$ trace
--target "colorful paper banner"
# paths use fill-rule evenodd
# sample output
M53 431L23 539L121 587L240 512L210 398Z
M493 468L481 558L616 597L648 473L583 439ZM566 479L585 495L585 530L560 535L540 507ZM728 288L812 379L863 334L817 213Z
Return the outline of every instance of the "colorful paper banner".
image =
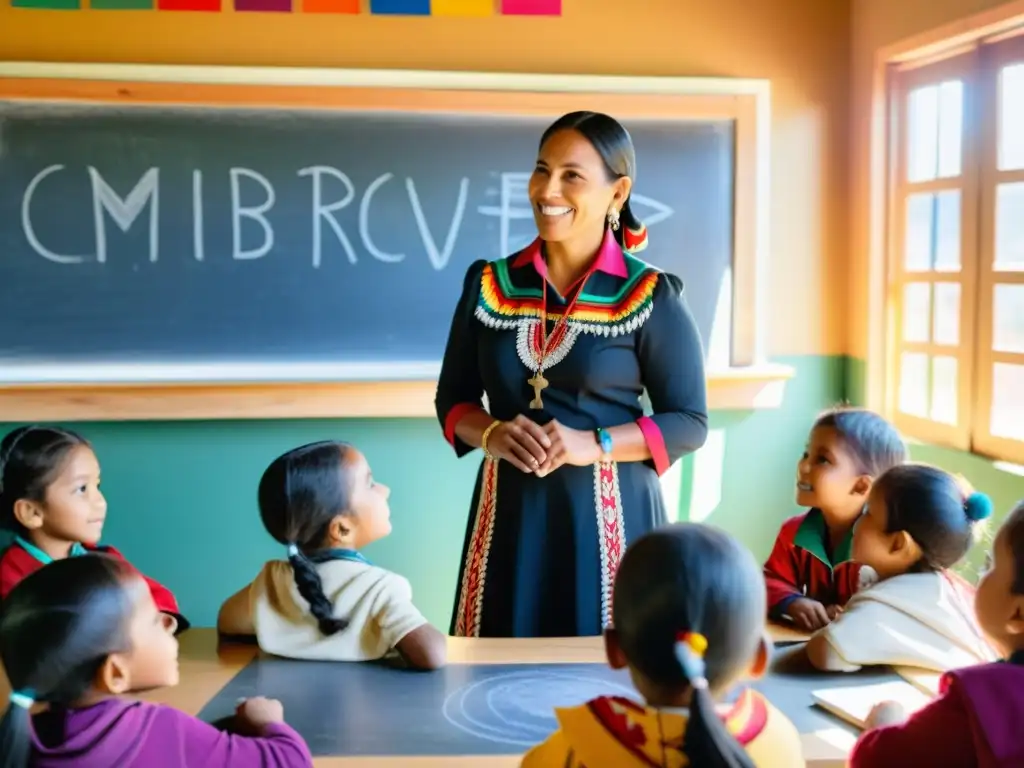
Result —
M470 16L481 17L494 15L495 7L495 0L431 0L431 14L439 16Z
M370 13L377 15L430 15L430 0L371 0L370 5Z
M546 15L561 16L561 0L501 0L501 15Z

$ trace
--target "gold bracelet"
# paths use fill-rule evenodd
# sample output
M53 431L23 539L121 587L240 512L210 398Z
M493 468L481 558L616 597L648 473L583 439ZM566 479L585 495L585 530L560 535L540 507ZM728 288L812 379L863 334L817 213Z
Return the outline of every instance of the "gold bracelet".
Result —
M489 451L487 447L488 438L493 430L503 423L501 420L495 420L483 431L481 438L481 447L486 458L491 459L495 458Z

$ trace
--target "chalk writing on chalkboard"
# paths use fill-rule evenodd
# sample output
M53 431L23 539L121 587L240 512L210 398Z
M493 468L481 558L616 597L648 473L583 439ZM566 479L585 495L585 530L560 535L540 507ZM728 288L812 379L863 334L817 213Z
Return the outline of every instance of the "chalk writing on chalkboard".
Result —
M460 178L452 206L451 218L436 230L428 222L414 178L397 179L392 171L378 175L360 193L347 174L329 165L315 165L297 169L297 176L310 179L311 266L321 267L327 229L333 234L351 264L358 263L357 249L336 214L351 205L358 205L357 239L365 252L382 263L400 263L409 256L404 252L389 252L377 246L369 230L374 196L381 187L392 182L403 184L418 235L431 266L440 272L449 264L465 216L470 189L470 178ZM126 233L148 208L148 260L154 264L159 260L160 194L160 167L148 168L124 198L109 185L98 168L87 166L92 198L82 204L90 206L96 236L93 253L60 253L43 243L32 212L46 208L35 199L45 195L44 182L54 174L75 172L60 163L44 167L29 182L22 196L21 223L27 241L36 254L57 264L75 264L91 261L107 263L107 218ZM231 260L244 261L267 257L275 246L275 230L267 215L278 199L272 180L252 168L230 167L226 181L230 189ZM532 222L533 214L527 194L528 173L504 172L500 174L500 204L477 206L480 214L499 218L500 253L509 253L524 247L534 236L532 226L517 234L513 228L516 221ZM203 198L205 185L212 182L199 168L191 171L192 257L197 261L205 261L204 210ZM649 227L670 217L674 210L653 198L633 194L638 213ZM326 195L324 179L333 179L343 190L340 195ZM256 227L255 245L243 237L247 222L250 232ZM654 212L645 216L645 208Z

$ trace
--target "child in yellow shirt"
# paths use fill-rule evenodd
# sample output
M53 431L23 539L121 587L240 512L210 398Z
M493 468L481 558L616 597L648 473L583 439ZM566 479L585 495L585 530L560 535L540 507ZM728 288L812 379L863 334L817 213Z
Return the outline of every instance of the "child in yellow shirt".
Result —
M769 642L764 631L766 595L760 569L750 552L717 528L695 524L677 524L657 529L633 542L623 557L613 589L613 627L605 631L606 652L612 668L627 668L645 704L614 696L600 697L578 707L556 710L559 728L550 738L525 754L522 768L626 768L644 766L719 768L789 768L803 763L799 736L793 724L756 691L744 688L731 706L716 704L743 677L759 677L767 667Z

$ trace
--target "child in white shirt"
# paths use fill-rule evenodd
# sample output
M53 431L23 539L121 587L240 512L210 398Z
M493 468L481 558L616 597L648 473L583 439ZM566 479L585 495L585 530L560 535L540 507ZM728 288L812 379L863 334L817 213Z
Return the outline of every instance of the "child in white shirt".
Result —
M260 514L268 533L287 548L288 559L267 562L253 582L224 602L217 620L220 633L230 635L255 635L261 650L280 656L315 660L366 661L379 659L397 651L412 668L435 669L445 664L446 638L414 607L410 584L405 578L370 563L358 550L391 533L388 487L374 481L365 457L351 445L328 440L294 449L274 460L261 478L258 495Z
M809 659L819 670L854 671L869 665L909 666L939 672L994 661L998 656L983 636L973 613L974 588L950 570L966 555L975 539L976 526L992 514L992 503L986 495L968 490L952 476L937 468L921 464L907 464L890 469L874 482L866 511L855 528L852 555L876 581L857 592L836 620L813 636L806 647Z

